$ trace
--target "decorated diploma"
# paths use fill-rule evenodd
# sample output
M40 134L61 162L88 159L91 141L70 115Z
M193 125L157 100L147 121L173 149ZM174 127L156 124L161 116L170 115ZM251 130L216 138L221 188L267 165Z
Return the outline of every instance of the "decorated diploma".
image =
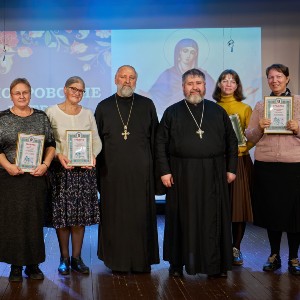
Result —
M229 116L230 119L234 130L238 141L238 146L246 146L246 139L244 135L240 121L239 115L238 114L234 114Z
M38 135L19 133L18 136L17 146L16 161L16 165L21 168L23 172L30 172L34 170L37 166L41 164L43 153L45 135Z
M73 166L93 166L92 143L92 131L82 131L68 130L66 131L67 135L67 142L68 154L68 158L70 161L68 165Z
M285 129L287 122L293 118L293 96L266 96L265 99L265 118L271 119L271 125L267 128L263 129L265 133L284 134L293 134L293 131Z

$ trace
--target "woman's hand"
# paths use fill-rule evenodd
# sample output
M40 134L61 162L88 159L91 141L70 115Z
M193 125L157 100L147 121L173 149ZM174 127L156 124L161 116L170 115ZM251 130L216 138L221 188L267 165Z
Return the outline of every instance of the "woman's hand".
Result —
M289 122L288 120L286 127L288 130L292 130L294 134L298 134L299 130L299 125L297 120L290 120Z
M25 174L24 173L16 164L10 164L5 167L5 168L8 173L12 176L16 176L21 174Z
M269 127L271 124L271 119L263 118L259 120L259 125L262 130L264 130L264 129Z
M4 153L0 153L0 165L10 174L8 175L15 176L20 175L25 173L15 164L10 163L7 159Z
M58 152L57 157L59 160L61 164L64 168L70 170L75 168L72 166L68 166L68 164L70 161L66 156L60 153L59 154Z
M93 166L83 166L80 168L87 169L91 169L95 167L96 163L96 159L94 155L93 156Z
M48 167L43 163L42 164L38 166L31 172L30 173L31 175L36 176L43 176L47 171Z

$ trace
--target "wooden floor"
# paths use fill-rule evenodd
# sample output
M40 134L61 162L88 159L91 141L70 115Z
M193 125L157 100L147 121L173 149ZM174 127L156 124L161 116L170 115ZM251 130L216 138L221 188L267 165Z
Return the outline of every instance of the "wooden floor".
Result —
M185 273L183 278L177 279L168 277L168 263L161 260L161 264L153 266L151 274L139 274L117 275L111 273L97 257L96 253L97 243L97 226L87 227L82 255L84 260L91 268L91 274L87 277L74 272L67 276L59 276L57 270L60 255L54 229L45 229L45 240L47 257L46 261L40 266L45 275L45 280L38 282L24 278L22 283L9 283L8 278L10 267L4 263L0 263L0 299L77 299L164 299L257 299L261 300L274 299L300 299L300 277L290 275L287 271L287 243L285 234L282 243L282 269L273 274L262 272L262 266L269 254L268 244L265 231L252 225L248 225L242 247L245 262L243 267L236 267L228 274L228 278L209 278L205 275L190 276ZM161 253L164 222L164 216L158 216L159 240Z

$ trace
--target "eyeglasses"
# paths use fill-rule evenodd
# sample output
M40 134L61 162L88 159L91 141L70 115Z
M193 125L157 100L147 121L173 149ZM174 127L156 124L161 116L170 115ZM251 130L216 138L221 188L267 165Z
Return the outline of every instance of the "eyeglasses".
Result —
M72 86L68 87L70 90L72 94L74 94L78 93L82 95L86 92L84 91L86 90L78 89L75 87L70 87Z
M10 94L14 95L12 96L21 97L22 96L27 97L30 93L30 91L24 91L22 92L18 91Z

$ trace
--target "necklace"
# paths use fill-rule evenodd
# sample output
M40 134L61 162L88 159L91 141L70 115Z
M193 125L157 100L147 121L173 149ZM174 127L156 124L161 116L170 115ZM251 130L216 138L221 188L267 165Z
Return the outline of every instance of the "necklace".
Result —
M127 140L128 136L131 133L127 131L128 127L128 125L130 118L132 110L134 100L134 96L133 94L133 98L131 106L128 117L126 124L124 122L121 114L120 111L117 100L117 97L115 93L115 97L117 109L124 129L122 133L122 136L124 136L124 140Z
M198 128L198 131L197 129L196 134L198 134L200 139L202 139L202 134L203 136L204 132L205 131L201 130L202 120L203 122L204 108L204 101L203 103L203 107L201 119L199 125L198 124L195 118L188 105L186 99L185 102L186 106L190 113L192 117Z

